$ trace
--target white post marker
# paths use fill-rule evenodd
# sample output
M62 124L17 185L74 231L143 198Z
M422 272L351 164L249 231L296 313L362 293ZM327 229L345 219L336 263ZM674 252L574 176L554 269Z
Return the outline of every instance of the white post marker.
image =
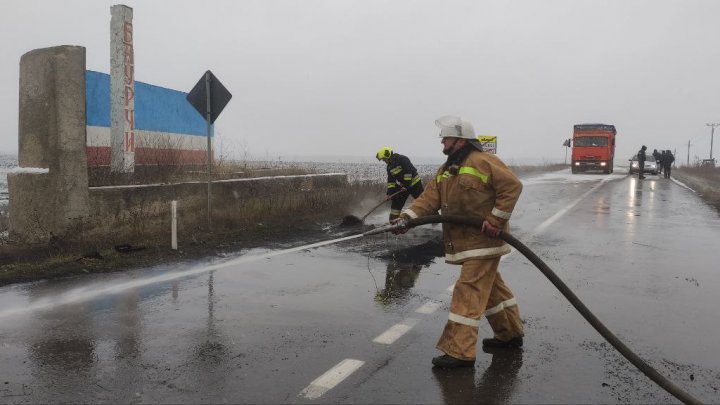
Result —
M173 250L177 250L177 200L172 200L171 203L171 247Z

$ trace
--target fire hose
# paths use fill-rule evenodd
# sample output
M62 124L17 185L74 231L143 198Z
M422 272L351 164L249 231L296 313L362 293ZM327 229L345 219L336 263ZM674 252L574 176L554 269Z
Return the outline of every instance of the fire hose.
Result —
M498 237L519 251L537 267L591 325L598 332L619 352L645 375L666 391L682 402L688 404L701 404L701 402L661 374L636 354L606 327L582 302L562 280L529 248L509 233L501 232ZM401 231L422 225L436 223L445 223L478 227L482 227L484 219L477 217L468 217L453 215L432 215L408 220L402 219L396 223L377 228L363 233L363 236L395 231Z

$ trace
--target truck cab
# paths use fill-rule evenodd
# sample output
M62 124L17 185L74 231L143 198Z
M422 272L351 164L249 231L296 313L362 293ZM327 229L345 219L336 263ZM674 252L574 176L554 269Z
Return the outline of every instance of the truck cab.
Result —
M571 169L572 173L576 173L595 170L608 174L613 172L615 148L616 129L613 125L601 124L579 124L574 126L572 148Z

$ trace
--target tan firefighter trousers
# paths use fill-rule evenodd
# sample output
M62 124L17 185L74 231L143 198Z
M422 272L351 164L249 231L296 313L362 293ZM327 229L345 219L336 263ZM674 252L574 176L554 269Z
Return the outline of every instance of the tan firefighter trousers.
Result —
M516 300L511 291L505 284L497 270L500 261L500 257L489 259L470 259L463 262L460 275L454 287L451 303L449 318L437 345L439 350L455 358L466 360L474 360L476 356L476 348L478 336L478 329L482 315L486 316L496 338L504 341L516 337L523 337L523 328Z

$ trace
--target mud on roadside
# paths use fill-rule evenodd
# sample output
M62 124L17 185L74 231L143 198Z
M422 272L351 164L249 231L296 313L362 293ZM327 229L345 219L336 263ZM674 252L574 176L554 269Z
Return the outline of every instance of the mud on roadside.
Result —
M317 241L327 239L328 222L305 221L272 226L258 225L252 229L246 229L230 232L214 232L196 231L189 240L179 245L177 250L171 250L169 241L160 245L155 241L137 241L130 244L111 245L98 248L89 245L69 247L47 245L39 246L6 244L0 247L0 286L16 283L94 273L108 273L163 264L170 264L259 247L279 248L288 246L297 240ZM336 223L341 223L339 216Z

